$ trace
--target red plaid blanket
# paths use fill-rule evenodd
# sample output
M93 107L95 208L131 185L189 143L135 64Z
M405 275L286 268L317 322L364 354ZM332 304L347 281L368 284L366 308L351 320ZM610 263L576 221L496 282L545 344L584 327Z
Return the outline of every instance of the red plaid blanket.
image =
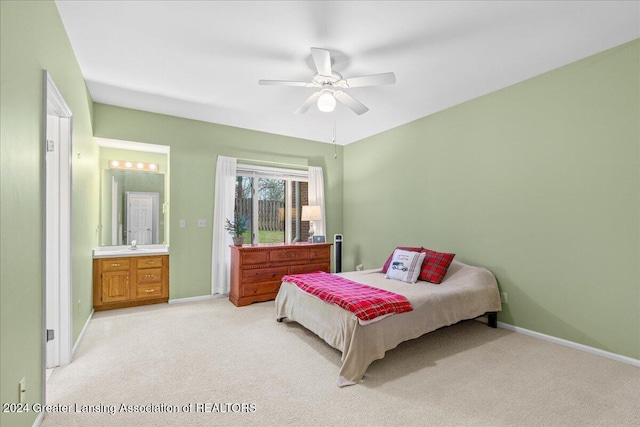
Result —
M323 272L316 272L307 274L287 275L282 278L283 281L292 283L305 292L317 297L328 303L334 304L352 312L361 320L367 321L386 314L407 312L412 310L412 306L404 296L348 280L336 275Z

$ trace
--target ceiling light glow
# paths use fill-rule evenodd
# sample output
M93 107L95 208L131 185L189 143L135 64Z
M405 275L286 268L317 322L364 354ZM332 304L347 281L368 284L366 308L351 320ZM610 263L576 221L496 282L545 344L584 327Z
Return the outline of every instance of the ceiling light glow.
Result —
M336 101L332 93L328 91L322 93L318 99L317 104L319 110L323 112L331 112L335 109Z
M131 170L134 169L138 171L149 172L158 172L159 165L154 163L148 163L132 161L116 160L109 160L108 164L111 169Z

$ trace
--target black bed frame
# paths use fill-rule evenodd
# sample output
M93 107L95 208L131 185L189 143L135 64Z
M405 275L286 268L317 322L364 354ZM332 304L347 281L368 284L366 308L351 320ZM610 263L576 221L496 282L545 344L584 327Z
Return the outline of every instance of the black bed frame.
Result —
M497 312L487 312L488 322L487 321L488 326L493 328L497 328Z
M493 328L497 328L497 312L487 312L486 314L488 319L487 324L489 327ZM282 317L284 318L277 318L276 321L278 322L282 322L286 318Z

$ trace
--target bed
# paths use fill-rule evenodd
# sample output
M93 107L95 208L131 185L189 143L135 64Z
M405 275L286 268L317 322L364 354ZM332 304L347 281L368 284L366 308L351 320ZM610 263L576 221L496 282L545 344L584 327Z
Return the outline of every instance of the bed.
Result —
M349 280L382 289L405 296L413 307L413 311L385 316L375 321L363 322L348 311L335 305L327 303L301 290L294 284L286 281L282 283L276 298L276 320L281 322L285 319L296 322L313 332L330 345L342 352L342 364L336 383L341 387L356 384L362 379L368 366L375 360L383 358L386 351L397 347L401 342L416 338L434 330L489 313L489 326L496 327L496 313L502 309L496 278L487 268L472 266L453 260L441 284L434 284L422 281L413 284L387 279L379 269L341 273L337 274Z

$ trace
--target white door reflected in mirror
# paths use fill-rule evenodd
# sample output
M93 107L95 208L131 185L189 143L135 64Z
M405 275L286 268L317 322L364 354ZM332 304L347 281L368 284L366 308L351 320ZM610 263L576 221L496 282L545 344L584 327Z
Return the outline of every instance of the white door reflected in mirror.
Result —
M126 192L126 205L125 205L127 221L127 244L132 244L133 240L142 245L157 243L158 241L159 196L159 193L136 192Z

